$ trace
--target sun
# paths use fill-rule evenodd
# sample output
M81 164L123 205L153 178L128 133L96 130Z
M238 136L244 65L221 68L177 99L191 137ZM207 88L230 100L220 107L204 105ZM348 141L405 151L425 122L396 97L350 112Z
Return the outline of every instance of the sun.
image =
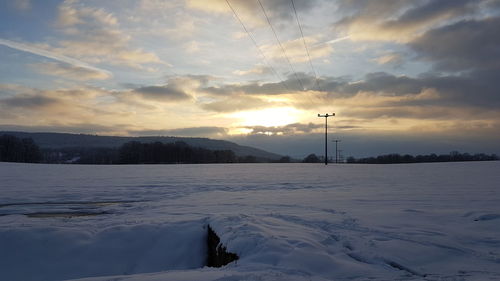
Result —
M275 108L270 108L259 110L249 111L245 111L239 112L232 114L232 117L239 119L238 125L243 126L263 126L268 127L281 126L289 124L298 122L300 113L300 111L294 108L288 107L279 107Z

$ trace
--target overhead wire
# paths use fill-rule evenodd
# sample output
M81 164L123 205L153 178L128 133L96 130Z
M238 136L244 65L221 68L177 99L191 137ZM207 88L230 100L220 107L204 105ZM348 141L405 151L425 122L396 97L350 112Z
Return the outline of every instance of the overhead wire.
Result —
M309 50L307 46L305 38L302 27L300 23L296 9L293 0L290 0L292 4L292 7L294 11L295 16L300 32L303 42L307 54L308 60L312 70L315 77L315 83L317 87L321 92L322 90L318 81L317 73L312 62Z
M279 39L275 30L271 23L270 19L267 14L260 0L258 0L260 6L274 35L288 63L290 67L302 90L305 90L304 86L302 82L298 76L281 42Z
M244 30L255 46L259 52L265 63L271 70L276 77L280 80L280 82L287 91L291 91L279 74L271 64L269 63L267 58L262 50L254 38L246 27L241 19L236 12L236 11L230 3L229 0L226 0L226 2L229 7L232 11L235 16L240 23Z

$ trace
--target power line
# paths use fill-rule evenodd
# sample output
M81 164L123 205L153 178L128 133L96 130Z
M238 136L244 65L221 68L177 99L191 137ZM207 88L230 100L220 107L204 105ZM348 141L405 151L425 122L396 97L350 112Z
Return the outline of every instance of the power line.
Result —
M287 91L291 91L275 69L269 64L265 55L258 44L254 38L248 30L241 19L237 14L235 10L230 3L229 0L226 0L226 2L229 7L232 11L235 16L240 23L250 39L258 50L263 59L265 63L272 71L275 76L279 79L281 83Z
M284 48L281 43L274 28L273 27L269 18L260 0L258 0L258 1L263 12L266 18L268 23L271 28L276 39L288 63L295 77L303 90L305 89L302 82L298 76L289 58L286 53Z
M318 81L317 74L313 65L312 62L310 55L305 39L303 32L298 16L293 0L291 0L292 5L296 19L302 38L305 49L308 57L309 63L313 72L314 76L315 76L315 80L317 88L322 91Z

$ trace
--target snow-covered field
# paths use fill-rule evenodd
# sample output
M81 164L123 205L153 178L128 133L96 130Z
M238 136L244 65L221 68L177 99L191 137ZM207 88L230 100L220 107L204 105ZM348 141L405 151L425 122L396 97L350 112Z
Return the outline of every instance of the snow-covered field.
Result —
M119 166L43 165L0 163L0 280L14 281L83 279L91 280L397 280L500 280L500 162L391 165L250 164L226 165L161 165ZM241 259L222 268L203 267L205 261L207 224L211 225L229 250L238 254Z

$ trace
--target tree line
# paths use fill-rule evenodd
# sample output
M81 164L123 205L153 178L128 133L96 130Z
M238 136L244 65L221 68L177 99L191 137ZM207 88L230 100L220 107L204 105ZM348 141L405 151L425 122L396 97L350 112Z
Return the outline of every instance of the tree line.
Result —
M184 142L166 143L159 142L149 143L143 143L134 141L123 144L118 151L120 164L147 164L170 163L236 163L239 159L232 150L211 150L203 148L190 146Z
M403 155L397 154L392 154L382 155L375 157L361 158L357 159L353 157L347 158L347 163L372 164L386 164L409 163L420 163L443 162L451 162L474 161L492 161L499 160L498 156L494 154L488 155L483 153L473 154L465 153L461 153L454 151L449 154L445 154L437 155L438 154L419 155L415 156L407 154Z
M0 135L0 162L14 162L37 163L42 160L42 155L39 148L31 138L18 138L14 136L10 135Z

